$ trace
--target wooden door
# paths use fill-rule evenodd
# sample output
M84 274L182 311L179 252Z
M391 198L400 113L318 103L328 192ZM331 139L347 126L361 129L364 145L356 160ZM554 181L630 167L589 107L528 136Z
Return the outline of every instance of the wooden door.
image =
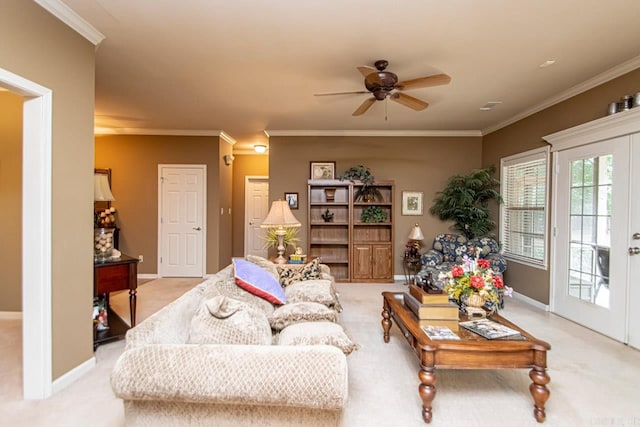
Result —
M392 255L391 246L387 244L374 244L371 253L372 258L371 265L371 279L391 279L392 275Z
M355 244L353 251L353 256L352 279L370 279L372 270L371 259L372 261L372 245L366 244Z

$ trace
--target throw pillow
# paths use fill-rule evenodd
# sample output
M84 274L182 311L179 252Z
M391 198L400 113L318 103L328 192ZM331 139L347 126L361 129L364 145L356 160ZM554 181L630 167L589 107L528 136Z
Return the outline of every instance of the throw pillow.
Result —
M258 256L250 254L246 256L246 260L255 264L264 269L274 276L275 279L279 279L279 274L276 265L272 262L265 258Z
M187 343L194 344L232 344L255 345L270 345L272 341L272 333L270 325L265 314L253 308L248 304L220 295L203 302L192 319Z
M341 325L330 322L322 321L318 322L304 322L291 325L280 331L278 345L332 345L342 350L345 355L349 355L352 351L356 350L360 347L350 339L344 331Z
M285 288L285 295L289 303L302 302L316 302L327 306L327 307L342 311L336 294L333 290L332 283L330 280L322 279L315 279L313 280L306 280L293 283Z
M323 321L337 322L337 312L321 304L313 302L298 302L283 305L274 310L268 319L273 330L281 330L289 325L300 322L309 321Z
M300 268L283 266L277 266L281 285L285 287L293 283L305 280L321 279L320 258L315 258L309 263Z
M241 259L233 259L235 280L237 285L245 290L274 304L282 304L286 303L286 297L279 283L272 275L262 268L248 261Z

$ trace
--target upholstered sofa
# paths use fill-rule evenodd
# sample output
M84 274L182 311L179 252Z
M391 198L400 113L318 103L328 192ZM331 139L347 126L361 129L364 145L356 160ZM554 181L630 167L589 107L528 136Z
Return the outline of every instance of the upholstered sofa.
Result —
M124 402L126 426L165 426L188 425L217 426L321 426L338 425L347 398L348 380L346 356L357 347L349 338L337 322L341 308L328 267L317 263L317 272L309 276L307 267L277 269L266 260L255 257L251 263L268 272L282 288L286 301L281 305L267 301L268 297L245 285L256 286L257 278L239 278L236 261L128 331L125 349L112 371L111 383L114 394ZM268 289L265 293L279 293Z
M479 257L490 261L492 270L496 273L503 273L507 267L507 260L499 253L500 249L497 241L491 238L487 237L468 239L463 235L453 234L440 234L435 237L431 248L424 253L421 257L422 270L418 273L418 280L423 280L428 273L431 273L435 282L440 272L445 272L450 270L453 265L462 263L465 256L475 258L477 249L480 250Z

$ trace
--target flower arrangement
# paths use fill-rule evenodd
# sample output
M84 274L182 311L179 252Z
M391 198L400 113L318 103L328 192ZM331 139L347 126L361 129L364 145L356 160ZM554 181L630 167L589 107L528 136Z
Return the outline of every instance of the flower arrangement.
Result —
M505 285L500 275L495 274L490 267L490 261L479 258L480 248L476 252L476 258L463 257L463 265L454 265L448 273L440 273L439 278L445 282L444 289L448 294L450 298L458 302L458 304L465 304L467 300L475 294L484 300L490 313L497 311L502 305L502 296L512 296L513 289Z

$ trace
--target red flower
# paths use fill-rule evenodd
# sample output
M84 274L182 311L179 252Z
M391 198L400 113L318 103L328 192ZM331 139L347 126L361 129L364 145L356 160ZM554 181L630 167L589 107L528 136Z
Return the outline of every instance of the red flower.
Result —
M482 289L484 286L484 281L482 277L480 276L475 275L470 278L470 280L471 286L476 289Z
M495 276L495 274L492 278L493 284L496 288L503 288L504 286L504 284L502 280L499 276Z
M488 260L484 259L478 259L477 262L478 267L482 269L487 269L490 267L490 263Z
M454 278L463 276L464 272L463 268L461 266L457 265L452 267L451 274Z

